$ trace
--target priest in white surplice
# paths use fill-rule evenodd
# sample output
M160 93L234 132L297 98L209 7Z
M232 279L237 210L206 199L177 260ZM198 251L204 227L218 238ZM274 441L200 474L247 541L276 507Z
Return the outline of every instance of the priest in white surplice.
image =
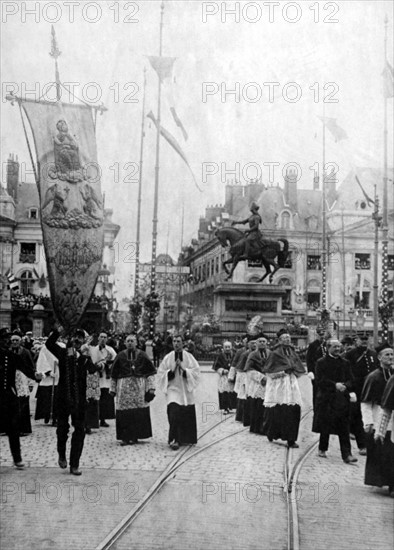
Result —
M183 341L181 336L177 335L173 339L174 350L165 356L158 370L157 377L157 382L160 389L166 394L167 402L167 411L169 423L169 437L168 441L171 448L177 450L181 444L195 444L197 441L197 430L195 406L195 390L198 384L200 375L200 369L195 357L183 349Z

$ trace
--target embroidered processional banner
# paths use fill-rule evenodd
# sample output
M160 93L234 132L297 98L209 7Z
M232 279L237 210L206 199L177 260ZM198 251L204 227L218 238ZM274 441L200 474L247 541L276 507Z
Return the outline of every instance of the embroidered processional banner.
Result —
M45 102L22 101L22 106L27 116L32 130L37 157L37 172L36 176L40 200L41 221L51 297L55 314L60 323L68 330L77 326L87 306L95 287L99 269L101 265L103 246L103 202L101 192L100 171L97 161L95 130L90 106Z

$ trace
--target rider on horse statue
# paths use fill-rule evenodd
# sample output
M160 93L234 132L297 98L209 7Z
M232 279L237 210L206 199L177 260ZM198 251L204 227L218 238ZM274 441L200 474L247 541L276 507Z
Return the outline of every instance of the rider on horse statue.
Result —
M238 221L233 221L232 225L249 223L249 230L245 232L246 241L245 242L245 255L248 259L253 253L255 253L261 249L263 236L259 229L259 225L262 223L262 219L259 213L258 214L259 207L256 202L252 202L250 206L251 216L244 220Z

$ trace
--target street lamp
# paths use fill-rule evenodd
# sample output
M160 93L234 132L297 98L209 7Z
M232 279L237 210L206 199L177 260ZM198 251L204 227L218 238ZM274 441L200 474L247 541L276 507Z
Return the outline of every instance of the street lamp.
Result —
M352 324L355 316L355 310L352 308L350 308L348 312L348 316L350 321L350 330L352 336L353 334Z
M337 306L334 311L334 313L336 320L336 325L337 339L339 340L340 333L340 329L339 324L340 318L342 311L342 309L338 306Z
M102 323L101 321L102 326L102 330L105 330L106 320L106 316L108 312L109 306L108 299L104 293L101 297L100 305L102 309Z

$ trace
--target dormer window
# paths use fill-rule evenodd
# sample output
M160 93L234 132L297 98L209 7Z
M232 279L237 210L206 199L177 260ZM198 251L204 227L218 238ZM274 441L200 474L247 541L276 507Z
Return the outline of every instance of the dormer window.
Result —
M291 216L289 212L286 211L281 214L281 228L284 229L290 229L290 224Z

